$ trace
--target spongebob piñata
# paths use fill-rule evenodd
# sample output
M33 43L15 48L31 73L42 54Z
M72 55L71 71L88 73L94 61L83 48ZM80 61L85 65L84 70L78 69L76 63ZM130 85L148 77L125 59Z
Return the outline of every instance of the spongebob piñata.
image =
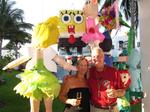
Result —
M67 54L68 55L72 55L72 49L73 49L77 48L76 49L77 54L82 54L82 48L86 46L86 45L81 39L82 36L85 31L85 16L84 16L82 11L80 10L61 10L59 14L60 21L59 26L59 34L60 32L58 47L59 50L64 50Z

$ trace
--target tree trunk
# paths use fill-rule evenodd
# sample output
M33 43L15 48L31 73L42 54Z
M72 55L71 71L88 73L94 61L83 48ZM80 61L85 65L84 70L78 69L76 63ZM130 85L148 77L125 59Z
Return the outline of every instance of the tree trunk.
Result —
M17 60L18 56L18 47L16 43L15 48L15 57Z
M130 4L131 8L131 27L135 32L136 30L135 22L136 20L136 13L137 9L136 2L138 1L134 0L131 0L131 6ZM133 38L133 48L135 48L135 36L131 38Z
M16 58L20 57L20 53L18 51L21 47L21 45L17 42L15 42L15 50L14 48L15 52L15 58L18 59Z
M0 60L2 57L2 43L3 41L0 37Z

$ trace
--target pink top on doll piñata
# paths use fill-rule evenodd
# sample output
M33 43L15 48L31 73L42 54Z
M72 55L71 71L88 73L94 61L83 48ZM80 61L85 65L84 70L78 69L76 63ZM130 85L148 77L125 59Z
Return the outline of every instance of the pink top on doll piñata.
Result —
M105 38L103 34L99 31L99 25L97 24L96 23L94 18L88 17L87 16L86 25L86 32L84 35L83 33L82 40L83 41L86 43L88 43L96 41L102 42L104 39Z

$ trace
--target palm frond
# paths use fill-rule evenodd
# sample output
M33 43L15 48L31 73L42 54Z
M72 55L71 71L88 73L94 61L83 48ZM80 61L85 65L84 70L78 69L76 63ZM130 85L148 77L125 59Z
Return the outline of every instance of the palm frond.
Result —
M138 1L136 0L122 0L120 7L123 11L125 16L126 20L130 20L133 28L134 26L136 30L137 28L139 23L138 16L139 16L138 13Z

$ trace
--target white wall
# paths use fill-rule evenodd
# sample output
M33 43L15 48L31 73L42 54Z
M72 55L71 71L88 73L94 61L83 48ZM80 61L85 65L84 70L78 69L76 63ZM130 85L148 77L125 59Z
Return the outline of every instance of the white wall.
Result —
M139 15L140 19L140 33L141 45L142 61L142 79L143 87L143 91L147 93L147 97L143 99L144 107L144 112L149 112L150 110L150 0L140 0L140 17Z

